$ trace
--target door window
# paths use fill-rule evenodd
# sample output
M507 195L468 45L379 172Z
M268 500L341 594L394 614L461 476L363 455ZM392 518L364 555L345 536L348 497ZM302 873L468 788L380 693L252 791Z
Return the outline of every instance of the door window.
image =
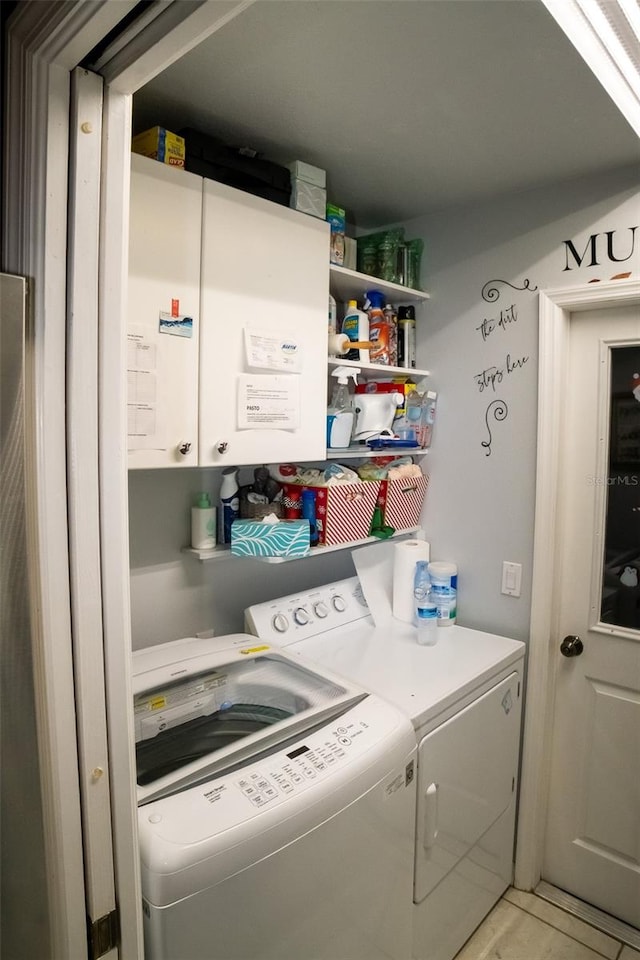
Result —
M601 621L622 627L640 629L640 346L616 346L610 350L611 364L611 386L609 420L609 456L606 480L607 488L603 576L601 600Z

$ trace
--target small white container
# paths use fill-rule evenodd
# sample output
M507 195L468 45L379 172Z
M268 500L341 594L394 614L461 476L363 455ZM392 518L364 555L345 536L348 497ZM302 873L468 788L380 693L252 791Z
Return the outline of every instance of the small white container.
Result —
M191 508L191 546L195 549L213 549L216 544L216 508L211 505L209 494L199 493L196 505Z
M452 562L429 562L429 575L431 580L432 592L436 601L438 610L437 615L438 625L443 627L455 624L457 613L457 566Z

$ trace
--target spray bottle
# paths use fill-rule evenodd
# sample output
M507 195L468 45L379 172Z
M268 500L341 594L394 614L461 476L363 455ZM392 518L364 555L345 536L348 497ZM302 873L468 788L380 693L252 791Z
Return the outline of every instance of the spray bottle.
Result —
M353 376L354 386L360 370L356 368L337 367L333 370L331 375L337 379L327 413L327 448L345 448L349 447L353 430L355 413L353 398L349 390L349 378Z
M351 341L369 341L369 319L367 313L358 309L356 300L349 300L347 310L342 323L341 332L347 335ZM346 354L346 359L365 363L369 362L369 349L360 348L351 350Z
M369 327L369 335L373 345L370 351L370 361L375 364L388 365L392 363L394 332L393 325L384 311L385 295L377 290L371 290L366 293L365 309L368 305Z

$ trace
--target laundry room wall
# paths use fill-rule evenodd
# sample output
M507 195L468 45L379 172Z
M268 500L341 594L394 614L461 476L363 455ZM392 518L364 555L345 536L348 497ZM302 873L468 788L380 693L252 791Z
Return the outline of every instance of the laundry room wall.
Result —
M459 569L459 623L527 640L530 612L535 497L538 349L538 291L609 279L621 273L640 273L640 199L636 168L626 168L601 177L566 182L549 189L527 192L472 208L450 210L404 224L407 237L425 237L423 284L430 294L418 332L421 363L432 371L433 388L439 392L434 442L424 465L431 476L424 518L433 558L457 561ZM503 560L523 564L522 597L516 598L500 594Z
M425 238L422 281L430 296L418 328L420 365L432 370L432 384L439 394L434 442L424 464L431 477L424 518L433 558L455 560L459 567L459 622L526 641L529 625L535 489L538 334L538 293L541 289L609 279L617 273L640 270L639 194L635 167L606 176L510 196L474 208L452 209L405 224L406 236ZM216 490L218 471L186 470L130 471L129 486L132 635L134 649L211 629L220 634L242 630L245 606L355 574L348 550L302 561L271 565L249 560L228 559L202 562L180 550L189 541L189 508L198 489ZM518 599L500 594L503 559L523 564L522 596Z

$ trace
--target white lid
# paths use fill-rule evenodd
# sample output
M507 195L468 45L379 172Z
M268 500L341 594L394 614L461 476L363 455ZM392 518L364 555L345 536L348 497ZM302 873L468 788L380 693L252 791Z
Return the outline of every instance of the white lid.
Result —
M457 564L450 562L429 562L429 572L431 576L449 577L457 575Z

